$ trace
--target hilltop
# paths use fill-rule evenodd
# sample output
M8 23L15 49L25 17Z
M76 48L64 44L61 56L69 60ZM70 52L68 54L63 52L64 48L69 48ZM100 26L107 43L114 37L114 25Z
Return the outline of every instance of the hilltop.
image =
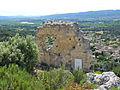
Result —
M108 19L113 18L111 19L116 18L120 18L120 10L103 10L99 11L93 11L83 12L73 13L61 14L57 14L45 16L42 17L48 18L52 18L57 19L55 18L60 19L72 19L79 18L79 20L82 19L86 19L91 18L95 19L102 18L107 18Z

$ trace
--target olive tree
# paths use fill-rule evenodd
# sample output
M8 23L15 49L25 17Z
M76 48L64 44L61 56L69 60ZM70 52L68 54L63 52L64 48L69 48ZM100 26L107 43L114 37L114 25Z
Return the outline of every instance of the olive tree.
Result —
M3 42L0 43L0 64L1 66L8 65L14 63L19 65L20 67L25 68L29 71L34 67L37 61L38 57L38 48L35 42L33 37L32 36L28 36L25 38L26 37L21 37L18 35L15 36L10 38L9 41Z

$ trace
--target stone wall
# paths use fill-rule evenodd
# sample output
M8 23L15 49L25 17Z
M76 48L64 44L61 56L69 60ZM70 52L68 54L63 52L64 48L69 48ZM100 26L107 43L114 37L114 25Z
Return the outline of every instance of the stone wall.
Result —
M83 35L79 29L77 23L72 22L58 21L46 21L48 22L44 22L42 27L38 29L36 37L39 48L40 54L40 60L45 63L53 65L57 67L58 67L63 63L65 64L67 69L73 69L74 67L74 60L77 59L82 59L83 64L83 68L88 68L90 67L90 63L92 60L92 56L91 52L89 48L89 43L86 39L85 40ZM52 38L52 44L47 44L46 41L50 41ZM46 40L47 39L49 40Z

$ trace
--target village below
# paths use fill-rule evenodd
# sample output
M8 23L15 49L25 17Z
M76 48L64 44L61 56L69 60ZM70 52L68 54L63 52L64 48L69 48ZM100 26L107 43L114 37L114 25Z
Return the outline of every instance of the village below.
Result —
M0 90L120 90L120 15L119 17L120 10L107 10L103 11L99 11L78 13L63 14L44 16L33 16L29 17L25 16L0 16Z

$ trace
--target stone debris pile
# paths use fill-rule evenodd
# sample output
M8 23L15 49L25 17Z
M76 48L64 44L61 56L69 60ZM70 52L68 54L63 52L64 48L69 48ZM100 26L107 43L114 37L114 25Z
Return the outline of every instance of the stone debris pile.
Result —
M87 73L87 78L88 76L87 82L92 83L99 85L99 89L97 90L107 90L113 86L117 86L120 90L120 78L113 73L115 72L104 72L101 74Z

